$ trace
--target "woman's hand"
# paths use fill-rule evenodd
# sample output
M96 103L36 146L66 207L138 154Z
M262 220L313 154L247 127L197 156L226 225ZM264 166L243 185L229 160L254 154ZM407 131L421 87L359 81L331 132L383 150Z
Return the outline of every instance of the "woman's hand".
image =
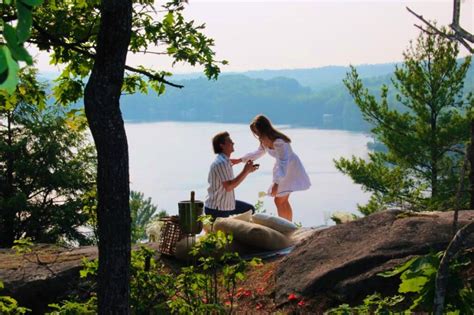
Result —
M230 159L232 165L234 165L238 164L242 162L242 159Z
M278 189L278 184L276 183L274 183L271 190L271 195L272 197L276 197Z

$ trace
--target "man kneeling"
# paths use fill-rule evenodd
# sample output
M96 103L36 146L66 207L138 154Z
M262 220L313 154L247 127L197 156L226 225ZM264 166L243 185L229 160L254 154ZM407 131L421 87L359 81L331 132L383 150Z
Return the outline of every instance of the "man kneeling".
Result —
M228 132L221 132L214 136L212 140L214 153L218 155L215 160L211 165L208 178L209 185L207 198L205 202L205 213L214 217L227 217L231 215L243 213L249 210L256 211L252 205L242 201L236 200L234 190L250 173L258 169L258 165L254 165L252 161L248 161L241 172L234 178L232 163L230 157L234 149L234 144Z

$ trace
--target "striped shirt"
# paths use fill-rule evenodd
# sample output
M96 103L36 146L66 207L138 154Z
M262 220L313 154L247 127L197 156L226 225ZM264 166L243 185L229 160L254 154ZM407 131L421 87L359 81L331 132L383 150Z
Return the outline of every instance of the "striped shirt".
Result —
M229 158L225 154L221 153L216 156L215 161L211 164L208 179L209 186L208 191L208 195L205 204L206 207L212 209L225 211L234 210L236 205L234 190L227 192L222 183L234 179L233 169Z

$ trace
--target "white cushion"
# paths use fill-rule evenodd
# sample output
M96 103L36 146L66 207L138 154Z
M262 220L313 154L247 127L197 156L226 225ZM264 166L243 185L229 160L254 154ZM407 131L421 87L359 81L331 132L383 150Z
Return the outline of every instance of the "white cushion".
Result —
M252 218L252 210L249 210L245 212L240 214L230 216L230 218L240 220L247 222L250 222Z
M257 213L252 216L252 222L261 225L268 227L286 235L291 234L299 228L295 224L283 218L261 213Z
M252 217L252 209L240 214L230 216L229 218L240 220L247 222L250 222ZM212 230L212 224L203 224L203 230L207 233L211 232Z
M233 234L234 239L246 245L267 250L277 250L285 248L291 245L291 241L290 238L275 230L265 226L249 222L247 222L230 218L217 218L214 224L214 230L219 230L224 232Z

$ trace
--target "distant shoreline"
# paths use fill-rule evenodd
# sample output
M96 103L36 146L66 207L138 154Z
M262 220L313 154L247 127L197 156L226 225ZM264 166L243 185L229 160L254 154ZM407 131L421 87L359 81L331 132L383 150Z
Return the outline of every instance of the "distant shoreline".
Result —
M141 124L164 123L188 123L207 124L211 123L216 124L225 124L229 125L233 124L238 125L246 125L250 122L230 122L214 121L210 120L206 121L202 120L192 120L194 121L186 120L142 120L124 119L124 124ZM318 126L306 124L288 124L282 123L284 124L275 124L281 129L312 129L316 130L339 131L344 131L358 133L367 135L371 135L371 132L366 130L356 130L336 128L323 128Z

